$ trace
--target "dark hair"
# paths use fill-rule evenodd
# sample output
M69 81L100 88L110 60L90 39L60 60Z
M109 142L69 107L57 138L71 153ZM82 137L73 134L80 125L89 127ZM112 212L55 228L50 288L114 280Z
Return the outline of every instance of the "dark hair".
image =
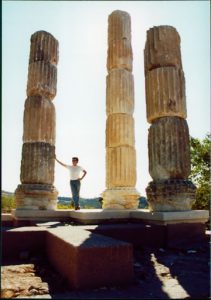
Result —
M78 163L79 158L78 160L78 157L72 157L72 160L76 160Z

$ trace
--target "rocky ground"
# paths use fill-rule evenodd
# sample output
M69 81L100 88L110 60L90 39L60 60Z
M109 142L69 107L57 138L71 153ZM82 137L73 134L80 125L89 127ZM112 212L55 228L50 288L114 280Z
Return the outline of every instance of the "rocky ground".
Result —
M1 283L2 287L1 292L1 298L38 298L67 299L208 299L210 295L210 258L209 235L206 243L196 246L192 249L181 250L177 249L136 249L134 252L134 283L128 286L123 286L101 287L97 289L78 290L80 291L69 290L66 281L47 264L46 260L42 257L24 257L24 253L19 261L8 261L2 266Z

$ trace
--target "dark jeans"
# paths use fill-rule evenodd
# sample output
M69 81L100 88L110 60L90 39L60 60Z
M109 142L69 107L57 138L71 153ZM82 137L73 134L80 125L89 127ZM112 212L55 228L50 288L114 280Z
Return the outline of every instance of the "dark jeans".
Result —
M70 185L72 193L72 196L74 203L76 209L79 205L79 195L81 183L80 180L70 180Z

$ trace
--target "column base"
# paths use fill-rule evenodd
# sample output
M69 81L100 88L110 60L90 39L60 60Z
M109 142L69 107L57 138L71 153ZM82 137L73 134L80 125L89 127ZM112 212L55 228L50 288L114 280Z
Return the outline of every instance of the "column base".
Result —
M55 210L57 206L57 200L58 192L54 186L50 184L19 184L15 192L15 199L17 207L17 210Z
M146 189L147 199L149 203L149 207L150 211L182 211L191 210L192 206L195 201L195 196L196 188L194 184L189 180L177 179L170 179L168 180L153 181L149 183Z
M124 188L118 187L105 190L101 195L103 199L102 209L137 209L139 204L139 200L140 194L135 188L125 187L126 188Z

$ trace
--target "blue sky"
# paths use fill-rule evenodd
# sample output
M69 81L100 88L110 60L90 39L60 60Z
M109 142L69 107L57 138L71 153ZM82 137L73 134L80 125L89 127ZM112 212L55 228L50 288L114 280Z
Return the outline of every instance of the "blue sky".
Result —
M31 35L38 30L44 30L50 32L59 42L59 53L57 94L53 101L56 109L56 152L59 159L66 163L71 163L71 156L79 156L80 163L88 172L82 183L81 197L95 197L105 190L105 133L106 113L105 115L107 40L108 15L116 9L127 11L131 17L132 29L133 71L135 86L135 145L137 156L137 190L144 196L146 187L151 178L148 171L148 159L147 140L149 124L146 119L144 68L143 52L146 39L146 31L153 26L164 25L170 25L175 27L180 35L183 69L185 74L186 84L187 118L190 134L194 137L202 139L210 129L210 1L2 1L3 5L2 12L2 189L13 192L19 183L22 145L24 104L26 99L26 92L30 39ZM60 196L70 196L68 171L56 163L55 168L55 184Z

